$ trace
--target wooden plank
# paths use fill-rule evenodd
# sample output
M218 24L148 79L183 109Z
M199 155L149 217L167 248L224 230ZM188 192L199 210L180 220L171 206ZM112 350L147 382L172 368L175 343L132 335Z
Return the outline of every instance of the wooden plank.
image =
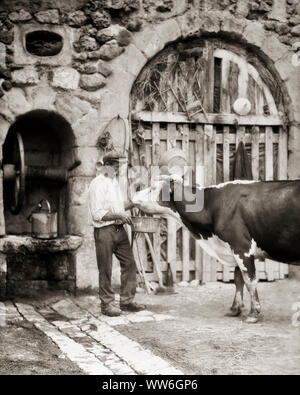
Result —
M213 111L214 98L214 50L213 43L207 41L205 44L205 48L204 55L206 58L206 66L207 64L206 73L206 78L204 82L204 89L205 93L204 98L204 108L207 113L209 113Z
M273 129L270 127L266 127L265 138L265 167L266 181L274 180L273 179Z
M183 227L182 236L182 280L185 281L189 281L190 278L189 269L190 243L190 235L188 230L184 228Z
M247 144L252 144L252 133L247 132L244 136L244 143ZM161 141L161 146L162 148L163 141L167 139L167 132L166 130L162 130L160 131ZM258 142L264 144L265 144L265 134L266 133L262 132L258 134ZM236 134L230 132L229 139L230 144L236 144ZM223 144L223 137L221 133L217 133L216 139L216 143L219 144ZM152 138L152 131L146 130L145 133L145 140L151 140ZM191 141L195 141L196 136L195 132L191 129L189 139ZM182 143L182 135L178 130L176 133L176 142L181 141ZM278 144L279 142L279 134L273 134L273 143Z
M242 64L239 69L238 86L238 97L241 98L247 98L248 82L248 71L246 67L242 67L244 66Z
M176 221L173 219L168 219L167 222L167 259L170 264L173 277L174 281L176 281L176 225ZM167 149L169 150L176 147L176 123L169 123L167 129Z
M228 82L229 82L230 61L229 59L223 58L222 65L222 71L221 96L221 112L226 113L230 113L231 111L231 104L229 90L229 86Z
M255 260L256 271L256 275L258 280L264 280L266 279L265 266L265 262L263 261Z
M285 266L289 266L288 265L281 263L279 265L279 277L280 279L284 279L285 277Z
M288 137L287 133L282 126L281 128L280 126L279 134L279 138L278 157L278 179L280 180L284 180L288 179L287 169L288 167Z
M187 158L189 158L189 126L187 124L183 124L185 125L182 125L182 149L186 155Z
M264 103L265 101L263 92L261 88L256 84L255 87L255 98L256 114L263 115L264 113Z
M176 123L169 123L167 127L167 149L169 150L173 148L176 148L176 136L177 132L176 127Z
M189 281L190 276L189 275L189 271L190 249L190 235L189 231L185 228L183 228L182 233L182 260L183 264L182 269L182 280L185 281ZM183 139L182 142L182 149L186 155L187 158L189 158L189 128L187 124L186 124L182 126ZM187 182L188 184L188 180L184 180Z
M196 183L202 187L204 186L205 177L204 172L204 132L203 125L196 125L196 143L195 150L196 148L195 162L196 160L195 179ZM195 245L195 259L196 263L195 272L195 278L198 280L202 280L203 266L203 255L202 250L197 242Z
M224 182L228 182L230 179L230 139L229 133L230 135L230 130L228 126L226 126L224 127L223 136L223 180Z
M160 153L160 124L158 123L153 123L152 128L152 164L154 165L158 165ZM161 271L161 243L162 243L160 235L160 227L159 229L153 236L153 246L154 252L156 256L157 261ZM156 275L160 276L160 272Z
M211 158L212 152L211 153L212 146L211 144L213 136L214 130L212 125L205 125L204 128L204 165L205 173L204 177L205 181L205 186L212 185L213 181L213 175ZM203 264L202 279L202 283L206 283L211 281L211 262L212 262L211 258L208 254L203 251Z
M205 177L205 186L207 186L212 185L213 181L213 170L211 166L212 162L211 163L212 153L212 140L214 132L214 129L212 125L205 125L204 128L204 157Z
M211 161L210 159L211 167L211 184L215 185L217 180L216 181L217 175L216 177L217 157L216 134L216 126L213 127L211 142L211 147L210 151L211 153ZM216 259L212 258L211 259L211 274L210 281L214 282L217 281L217 271L218 263Z
M199 113L189 120L185 113L160 112L156 112L140 111L132 114L132 120L139 121L149 122L151 123L155 122L168 123L195 123L221 125L234 125L238 124L241 126L253 125L262 126L278 126L283 124L282 121L278 115L264 116L266 115L255 115L239 116L236 114L222 114L206 113L208 114Z
M153 123L152 128L152 164L154 165L158 165L160 154L160 124L158 123Z
M259 180L259 132L259 128L257 127L253 127L252 132L252 136L251 153L251 157L252 169L253 179L257 181Z
M273 270L274 280L279 280L280 278L280 263L276 261L273 261Z
M214 186L216 184L217 180L217 153L216 134L216 126L213 127L211 142L211 166L212 175L210 176L212 177L211 182Z
M275 280L274 273L274 266L276 262L272 260L268 259L266 259L265 264L266 271L267 281L271 282Z
M271 127L266 127L265 136L265 177L266 181L274 180L273 179L273 131ZM265 269L266 273L267 281L274 281L274 270L273 261L266 259L265 262Z
M237 149L240 142L246 143L245 142L245 134L246 130L245 126L239 126L237 127L236 140L236 149Z
M224 182L228 182L230 179L230 149L229 136L230 130L229 126L224 126L223 136L223 180ZM231 278L231 268L225 265L223 265L223 281L225 282L229 282Z

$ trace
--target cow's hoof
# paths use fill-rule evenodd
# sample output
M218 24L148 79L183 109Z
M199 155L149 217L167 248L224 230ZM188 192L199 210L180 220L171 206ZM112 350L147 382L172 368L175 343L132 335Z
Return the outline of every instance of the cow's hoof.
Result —
M242 311L239 309L234 309L224 315L227 317L236 317L240 316Z
M252 316L248 316L246 320L244 321L249 324L253 324L258 322L258 317Z

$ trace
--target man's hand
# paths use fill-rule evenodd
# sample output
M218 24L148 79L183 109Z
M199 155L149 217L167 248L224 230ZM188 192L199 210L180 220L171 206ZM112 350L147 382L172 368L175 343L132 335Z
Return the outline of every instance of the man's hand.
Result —
M113 213L109 212L101 219L104 221L119 221L123 224L126 224L133 225L132 221L130 216L124 213Z
M121 214L118 216L118 220L119 220L123 223L121 224L126 224L133 225L133 223L130 216L126 214Z

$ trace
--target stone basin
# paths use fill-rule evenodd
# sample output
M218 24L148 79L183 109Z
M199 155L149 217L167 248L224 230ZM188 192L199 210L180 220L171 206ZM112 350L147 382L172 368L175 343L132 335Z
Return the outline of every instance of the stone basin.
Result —
M68 251L74 251L78 249L81 245L83 240L81 236L70 235L54 239L40 239L34 238L30 236L24 236L8 235L0 238L0 252L7 254L11 254L15 253L20 254L53 253Z

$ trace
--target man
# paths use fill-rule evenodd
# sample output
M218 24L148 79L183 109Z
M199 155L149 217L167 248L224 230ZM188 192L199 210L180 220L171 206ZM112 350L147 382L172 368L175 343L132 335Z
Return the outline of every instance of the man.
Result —
M142 310L146 307L133 302L136 290L136 266L127 233L124 228L123 224L133 225L130 216L124 211L133 208L133 203L129 202L125 204L123 195L117 179L119 172L119 167L126 158L116 152L112 152L104 156L103 161L104 166L97 177L91 182L89 190L89 206L93 222L97 261L99 272L99 294L101 302L101 312L106 315L111 316L120 316L121 310L134 312ZM120 308L114 305L115 296L111 285L112 265L112 259L114 253L120 262L121 272Z

